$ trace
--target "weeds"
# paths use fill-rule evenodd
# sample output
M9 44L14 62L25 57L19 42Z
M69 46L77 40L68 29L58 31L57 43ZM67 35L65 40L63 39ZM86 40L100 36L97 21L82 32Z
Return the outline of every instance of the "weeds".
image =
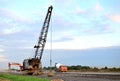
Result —
M26 76L19 75L21 76L16 75L6 74L0 74L0 79L6 79L4 80L3 81L7 80L5 81L9 80L7 81L50 81L50 80L45 78L45 79L38 78L34 77Z

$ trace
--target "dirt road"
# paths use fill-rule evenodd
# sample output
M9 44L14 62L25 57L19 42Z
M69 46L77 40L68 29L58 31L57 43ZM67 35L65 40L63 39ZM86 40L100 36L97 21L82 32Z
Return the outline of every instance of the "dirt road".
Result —
M52 77L46 77L49 78L52 80L53 79L62 79L64 81L120 81L120 73L102 73L88 72L68 72L66 73L54 73L56 74ZM47 76L47 75L46 73L46 75L38 76L36 77L43 78Z
M48 72L44 72L46 73L42 75L36 75L38 76L32 75L29 76L40 78L48 78L52 80L55 79L62 79L64 81L120 81L120 73L108 73L110 72L106 73L92 72L67 72L63 73L59 72L56 72L53 77L48 77ZM15 71L11 72L12 74L19 75L23 75L23 73L21 72L16 72ZM5 73L8 73L6 70Z

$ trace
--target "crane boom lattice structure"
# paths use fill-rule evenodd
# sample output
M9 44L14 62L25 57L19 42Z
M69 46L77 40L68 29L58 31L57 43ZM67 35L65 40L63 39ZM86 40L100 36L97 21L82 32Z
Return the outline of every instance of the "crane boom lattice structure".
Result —
M48 9L48 11L46 15L46 18L45 18L43 26L41 30L40 36L38 42L38 44L33 47L36 48L35 54L34 58L39 58L41 62L43 52L44 50L45 45L48 31L49 27L50 20L52 12L53 7L51 5Z
M36 48L34 58L25 59L23 62L23 69L26 70L27 74L33 74L33 73L37 74L41 74L42 70L42 65L41 61L44 49L47 38L47 35L49 27L50 20L52 12L53 7L51 5L48 9L46 16L44 21L43 26L40 33L39 39L37 45L34 46L35 50Z

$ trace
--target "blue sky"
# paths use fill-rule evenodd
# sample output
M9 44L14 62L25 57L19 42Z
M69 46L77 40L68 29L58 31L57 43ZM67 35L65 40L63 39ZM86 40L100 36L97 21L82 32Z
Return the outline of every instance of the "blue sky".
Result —
M64 0L0 0L0 67L2 68L7 67L7 63L10 62L17 62L22 63L23 59L31 57L35 56L34 55L34 45L37 43L39 34L45 18L47 10L50 5L53 5L53 11L51 20L50 29L52 26L52 41L53 41L52 45L53 51L52 50L53 66L55 62L59 62L68 65L82 65L102 67L106 66L111 67L120 67L120 59L119 61L120 55L120 4L119 6L120 0L68 0L70 1ZM46 44L45 51L43 55L42 62L43 60L43 66L48 66L49 64L49 56L50 52L49 50L51 45L50 40L51 40L50 35L50 31L49 29L48 38Z

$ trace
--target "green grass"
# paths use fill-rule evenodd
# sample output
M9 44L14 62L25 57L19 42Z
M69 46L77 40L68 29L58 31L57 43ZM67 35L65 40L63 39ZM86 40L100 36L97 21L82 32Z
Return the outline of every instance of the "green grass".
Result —
M33 77L20 75L19 76L17 75L5 74L0 74L0 79L6 79L12 81L49 81L51 80L44 78L46 79L44 79Z

